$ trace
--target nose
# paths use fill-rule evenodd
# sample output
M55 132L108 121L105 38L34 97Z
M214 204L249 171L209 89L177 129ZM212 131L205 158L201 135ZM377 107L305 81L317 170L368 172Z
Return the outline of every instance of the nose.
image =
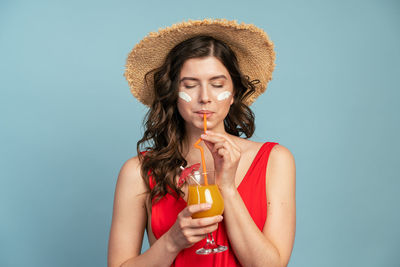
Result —
M199 102L202 103L207 103L211 101L207 86L203 85L204 86L201 86L199 94Z

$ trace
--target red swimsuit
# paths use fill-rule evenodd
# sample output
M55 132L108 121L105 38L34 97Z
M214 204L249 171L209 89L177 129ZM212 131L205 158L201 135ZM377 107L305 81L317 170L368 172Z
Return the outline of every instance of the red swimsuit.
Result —
M268 142L263 144L254 159L244 178L237 189L245 204L253 220L261 232L265 223L267 214L266 187L266 169L270 152L273 147L278 143ZM225 227L224 220L219 225L217 230L213 234L215 240L217 244L228 246L228 251L211 255L198 255L194 252L205 245L205 239L195 244L191 247L183 250L178 254L172 266L178 267L187 266L222 266L241 266L230 246ZM178 214L185 208L187 204L183 198L176 199L173 195L168 194L158 202L152 206L152 210L151 225L154 236L158 239L175 223ZM154 184L149 185L153 188Z

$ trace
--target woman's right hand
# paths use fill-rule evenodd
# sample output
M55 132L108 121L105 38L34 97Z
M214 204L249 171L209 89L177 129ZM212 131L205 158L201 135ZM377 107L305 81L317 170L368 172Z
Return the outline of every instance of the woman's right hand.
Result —
M176 221L167 233L169 242L173 250L178 251L178 252L185 248L187 248L200 241L206 237L208 233L215 231L218 227L218 223L222 221L223 217L220 215L209 217L194 219L190 216L194 213L207 210L211 208L211 204L204 203L188 206L179 213Z

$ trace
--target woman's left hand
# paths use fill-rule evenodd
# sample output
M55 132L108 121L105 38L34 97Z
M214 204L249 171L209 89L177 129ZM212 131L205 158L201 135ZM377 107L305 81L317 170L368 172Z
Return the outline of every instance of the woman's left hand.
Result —
M210 151L214 159L215 170L216 174L216 182L221 189L236 189L235 181L235 177L237 169L241 154L240 148L237 146L229 136L225 134L217 133L210 131L206 131L206 134L202 134L201 137L206 145Z

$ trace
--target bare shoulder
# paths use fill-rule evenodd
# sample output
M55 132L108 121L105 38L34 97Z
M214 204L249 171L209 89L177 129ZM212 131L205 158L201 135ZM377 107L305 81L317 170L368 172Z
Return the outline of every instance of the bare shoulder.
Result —
M140 175L140 162L138 156L137 156L130 158L124 162L124 163L121 168L120 173L120 175L127 176L135 176Z
M131 158L126 161L125 162L121 168L120 172L118 176L117 187L122 187L129 190L130 189L134 191L136 191L136 193L143 193L146 191L146 187L141 174L141 165L138 157L136 156Z
M133 205L137 205L141 207L145 208L146 204L146 198L148 191L145 183L142 177L141 172L141 166L139 158L137 156L129 159L124 163L120 170L117 181L115 189L115 199L114 203L115 207L119 208L124 206L128 207Z
M268 160L267 171L267 180L274 180L278 179L282 182L285 181L290 183L294 182L295 178L295 160L293 155L289 149L283 145L277 144L272 149Z
M292 153L288 148L282 145L278 144L272 148L268 161L272 163L271 165L279 166L284 167L294 167L295 163L293 154Z
M282 164L289 164L294 163L294 157L290 150L284 146L279 144L276 144L272 149L270 155L270 160L278 162Z

